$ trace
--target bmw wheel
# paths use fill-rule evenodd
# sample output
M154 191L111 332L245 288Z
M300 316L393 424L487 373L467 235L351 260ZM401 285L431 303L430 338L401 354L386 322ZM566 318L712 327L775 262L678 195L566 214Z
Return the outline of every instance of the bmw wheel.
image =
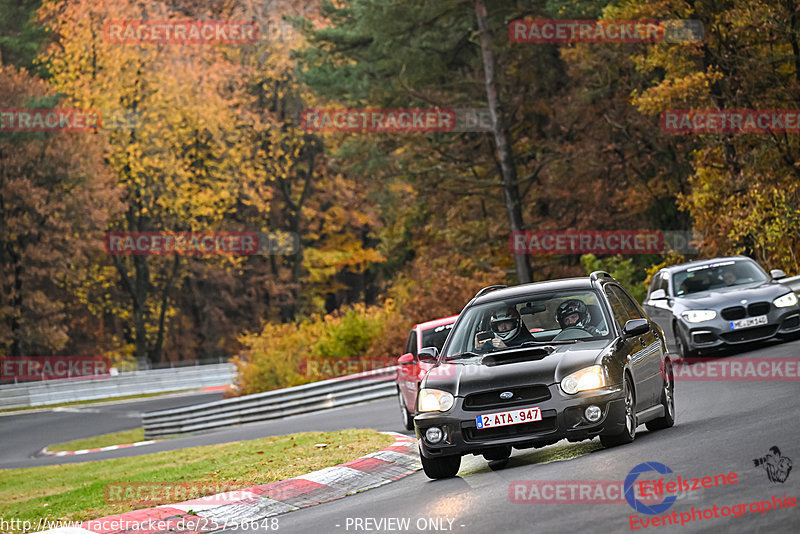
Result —
M675 340L678 350L682 357L686 358L693 357L697 355L697 351L695 349L691 349L689 344L683 332L678 324L675 324L674 328L675 336Z

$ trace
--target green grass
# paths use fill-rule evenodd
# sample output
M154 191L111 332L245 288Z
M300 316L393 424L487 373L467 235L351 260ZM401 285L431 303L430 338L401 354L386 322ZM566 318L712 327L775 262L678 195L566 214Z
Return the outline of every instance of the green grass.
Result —
M114 445L133 443L145 440L143 427L135 429L101 435L93 437L81 439L50 445L47 447L49 451L73 451L85 449L99 448Z
M169 487L178 484L193 484L197 487L225 487L222 491L238 489L293 477L351 460L390 445L395 439L372 430L347 430L335 432L313 432L156 453L133 457L82 463L7 470L0 470L0 518L37 522L41 518L69 520L86 520L172 502L176 499L140 504L106 502L105 486L119 487L119 483L136 482L159 483ZM327 444L326 449L314 447L319 443Z
M0 414L5 413L32 410L50 409L50 408L107 402L126 400L132 399L152 397L177 393L185 391L193 391L191 390L175 390L171 391L148 393L106 398L80 401L74 401L62 403L34 406L11 408L0 410Z

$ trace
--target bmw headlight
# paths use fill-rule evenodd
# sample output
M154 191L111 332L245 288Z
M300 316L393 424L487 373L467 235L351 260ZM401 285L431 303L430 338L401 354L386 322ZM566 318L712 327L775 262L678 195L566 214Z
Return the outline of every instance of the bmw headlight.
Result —
M717 315L716 311L712 310L687 310L689 311L684 311L681 315L684 319L691 323L698 323L713 320Z
M434 389L426 389L420 389L418 400L419 411L421 412L448 411L454 405L454 398L452 394L448 392Z
M582 369L569 375L562 379L561 383L561 387L563 391L569 394L574 394L580 391L595 389L602 387L606 385L605 374L601 365L593 365L593 366Z
M793 291L789 293L774 300L773 299L773 303L776 307L780 308L792 306L797 304L798 300Z

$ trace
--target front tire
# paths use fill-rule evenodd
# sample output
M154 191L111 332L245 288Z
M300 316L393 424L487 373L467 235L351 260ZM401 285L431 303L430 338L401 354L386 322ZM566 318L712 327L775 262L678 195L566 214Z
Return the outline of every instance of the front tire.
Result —
M626 374L623 385L625 404L625 425L622 432L615 435L600 435L600 439L601 443L604 447L608 448L630 443L634 441L636 432L636 428L638 425L636 415L635 394L629 377Z
M645 423L646 428L651 431L665 429L673 426L675 421L674 392L674 377L671 363L667 359L664 369L664 384L661 395L661 403L664 408L666 414L662 417Z
M698 352L694 349L691 349L689 343L679 325L676 323L674 326L675 340L678 350L682 357L686 358L693 357L697 356Z
M400 407L402 424L406 430L414 430L414 424L413 415L409 413L406 407L404 399L402 394L398 389L398 399Z
M496 461L507 460L510 456L512 451L511 446L504 446L502 447L497 447L486 451L483 454L484 459L488 461Z
M461 461L461 455L444 456L433 458L427 458L420 452L420 456L423 469L426 475L432 479L440 479L453 477L459 472Z

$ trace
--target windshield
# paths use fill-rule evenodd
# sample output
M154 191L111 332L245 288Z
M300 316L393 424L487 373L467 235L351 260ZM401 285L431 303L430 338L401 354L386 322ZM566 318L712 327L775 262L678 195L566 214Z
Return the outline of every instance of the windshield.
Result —
M533 346L551 343L571 343L605 338L609 336L608 320L595 292L591 290L571 290L532 295L477 305L466 310L452 334L444 351L444 356L451 359L471 358L488 353L529 345Z
M453 327L453 323L442 325L428 329L422 331L422 341L421 348L431 347L435 347L440 351L441 351L446 340Z
M744 260L726 260L726 261L697 266L673 274L673 284L676 296L683 296L710 290L759 282L767 281L767 276L755 262Z

